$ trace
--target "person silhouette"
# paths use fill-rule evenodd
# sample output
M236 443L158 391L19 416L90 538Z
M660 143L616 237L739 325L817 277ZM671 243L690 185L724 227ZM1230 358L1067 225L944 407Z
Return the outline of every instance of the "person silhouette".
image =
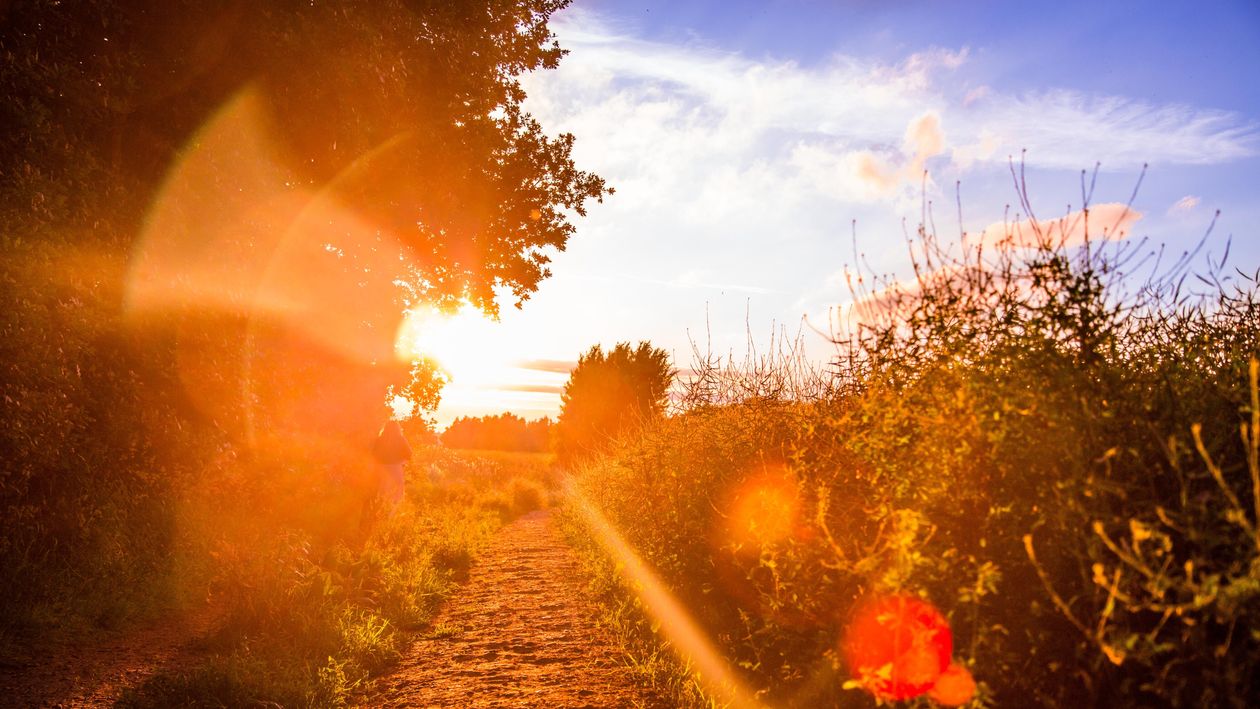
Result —
M403 500L405 489L405 477L404 466L411 459L412 451L397 420L390 419L382 427L373 445L372 452L373 457L380 467L376 497L394 507Z

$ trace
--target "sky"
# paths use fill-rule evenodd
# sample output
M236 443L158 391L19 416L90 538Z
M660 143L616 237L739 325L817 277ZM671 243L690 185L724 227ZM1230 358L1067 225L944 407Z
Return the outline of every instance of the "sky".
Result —
M926 200L942 237L978 234L1019 217L1008 161L1023 159L1036 218L1061 217L1081 207L1081 171L1101 165L1091 204L1123 211L1146 167L1129 216L1102 226L1174 253L1193 247L1221 211L1206 251L1218 256L1231 239L1230 263L1250 273L1260 266L1260 103L1260 4L1253 2L819 2L628 2L579 0L553 18L552 27L567 54L559 69L525 76L526 106L550 133L573 132L577 165L604 177L617 192L580 219L567 251L553 255L552 275L519 311L507 306L496 324L468 314L445 326L417 328L451 365L452 378L436 416L440 427L458 416L512 412L527 418L556 414L568 368L591 345L646 340L672 353L680 370L691 362L693 344L712 354L743 356L750 340L764 348L772 332L802 333L811 356L826 361L828 313L852 301L842 274L855 263L854 243L871 270L910 277L905 233L918 225Z

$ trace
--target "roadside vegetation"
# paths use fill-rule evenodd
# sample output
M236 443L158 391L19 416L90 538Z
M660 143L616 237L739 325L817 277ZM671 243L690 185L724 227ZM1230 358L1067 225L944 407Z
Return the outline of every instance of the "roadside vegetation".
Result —
M193 668L155 677L123 698L121 705L134 707L279 705L289 707L336 707L361 699L366 680L396 662L410 632L439 632L428 625L444 599L466 580L475 556L500 526L518 516L547 505L551 460L541 455L457 453L440 448L424 448L413 459L405 500L391 514L383 511L350 539L320 539L313 529L276 524L273 517L256 514L261 508L274 513L276 506L257 507L257 498L234 508L229 518L217 513L211 598L226 609L226 619L206 645L204 658ZM347 502L311 496L299 502L313 511ZM350 526L362 522L353 513L345 519Z
M1191 273L1191 253L1160 264L1145 255L1149 245L1102 234L1110 224L1091 225L1089 240L1071 217L1059 222L1024 222L998 242L947 246L925 226L913 246L916 280L904 283L853 273L854 306L834 330L837 357L826 370L806 364L790 341L740 363L698 357L677 410L624 435L607 455L574 469L577 488L661 577L759 699L774 706L857 706L876 703L869 690L880 680L847 668L842 649L855 610L870 597L912 596L939 607L953 630L953 658L978 685L960 700L974 706L1250 706L1259 698L1260 616L1260 409L1256 383L1260 336L1256 274L1228 269L1222 256ZM712 701L689 666L664 653L676 644L667 625L648 615L633 583L621 583L587 528L575 519L570 530L587 551L608 615L649 678L672 691L681 704L704 706Z
M581 355L562 391L560 413L554 428L553 446L560 464L570 464L604 452L622 434L661 417L665 412L670 384L673 376L668 353L644 341L633 347L627 342L618 343L606 353L599 344Z

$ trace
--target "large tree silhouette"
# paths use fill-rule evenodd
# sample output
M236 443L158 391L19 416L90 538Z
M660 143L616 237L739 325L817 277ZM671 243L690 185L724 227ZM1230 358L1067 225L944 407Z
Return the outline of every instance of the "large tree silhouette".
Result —
M294 176L290 188L327 188L424 258L409 264L429 298L465 299L493 311L496 287L524 299L547 274L545 247L562 248L573 231L565 210L583 214L586 201L606 193L602 179L573 167L571 134L550 139L521 105L525 95L517 78L524 72L555 67L563 54L546 23L568 0L384 0L368 3L137 1L99 0L71 3L19 1L8 6L1 37L0 112L8 129L0 137L0 172L16 182L2 194L7 225L37 229L39 238L127 240L135 235L161 179L200 126L244 86L253 85L271 110Z

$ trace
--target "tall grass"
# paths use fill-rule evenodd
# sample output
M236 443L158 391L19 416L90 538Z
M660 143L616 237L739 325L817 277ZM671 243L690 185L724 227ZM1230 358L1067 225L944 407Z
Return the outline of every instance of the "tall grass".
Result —
M925 221L912 245L916 278L908 284L854 272L855 307L831 331L838 353L825 387L800 374L800 358L752 358L732 368L700 359L682 411L624 441L612 455L577 472L579 486L672 587L729 659L769 703L799 706L860 705L874 700L843 682L852 675L837 653L852 607L871 593L912 593L941 607L955 631L955 655L979 681L975 705L1250 705L1259 697L1260 562L1255 359L1260 352L1256 275L1224 270L1224 259L1211 262L1196 280L1188 256L1160 266L1142 242L1114 239L1096 224L1088 240L1064 238L1070 229L1043 223L995 242L944 243Z

